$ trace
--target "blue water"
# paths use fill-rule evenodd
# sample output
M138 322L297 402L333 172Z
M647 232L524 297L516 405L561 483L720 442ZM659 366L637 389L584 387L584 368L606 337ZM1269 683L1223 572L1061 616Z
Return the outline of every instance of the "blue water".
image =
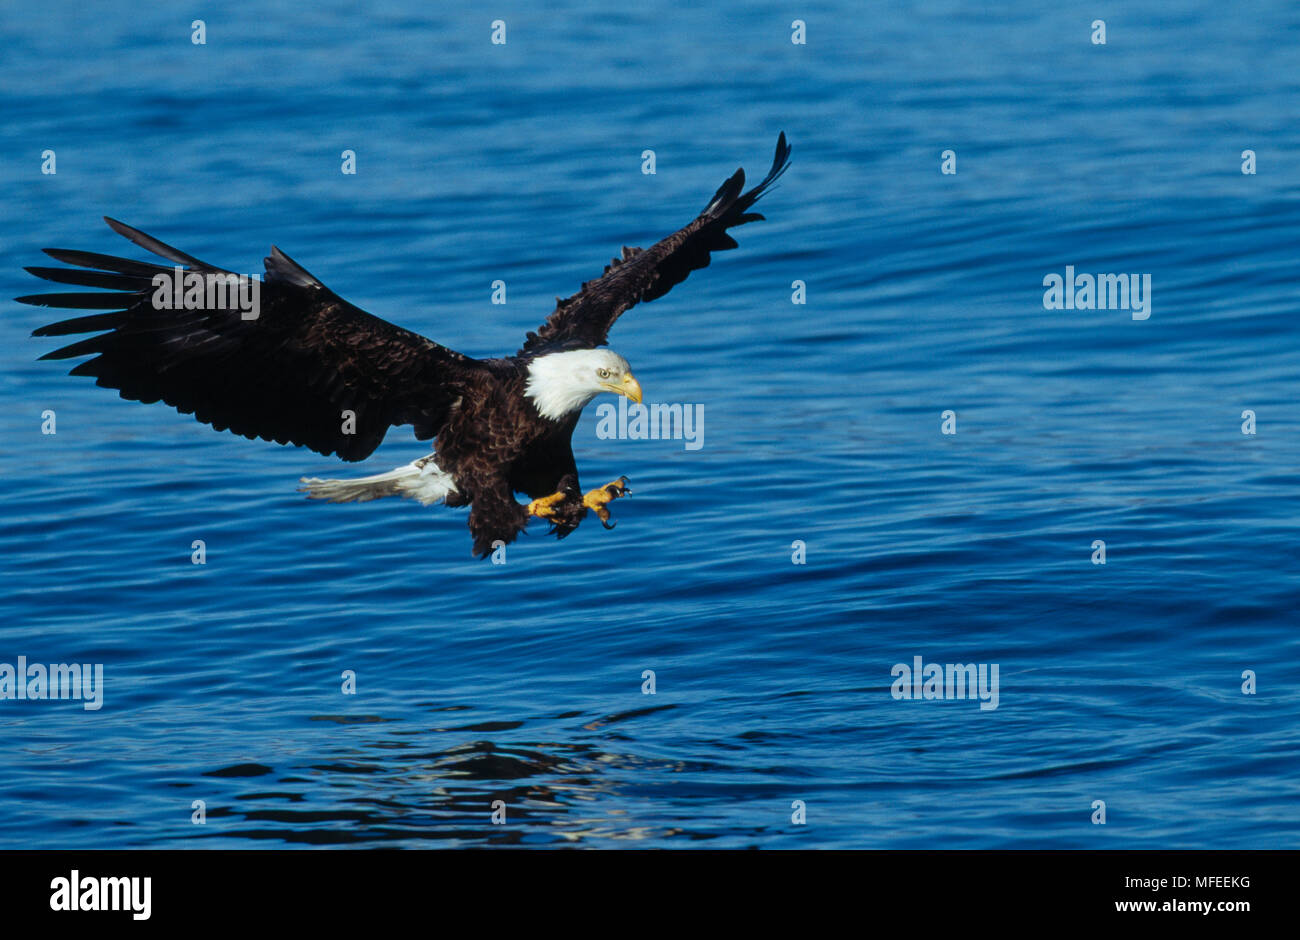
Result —
M1300 846L1300 523L1300 266L1300 8L1284 3L1001 4L973 13L966 4L715 3L702 8L593 4L561 9L399 1L359 17L351 3L91 7L63 2L0 7L0 298L41 289L23 270L48 245L142 256L98 220L111 214L217 264L252 272L273 242L355 304L472 355L501 355L623 245L645 245L689 220L737 164L761 176L780 129L792 139L795 163L733 252L619 323L612 335L653 401L703 404L705 442L599 440L593 406L574 437L584 484L628 475L637 495L614 505L615 532L589 522L561 544L534 530L497 566L471 559L464 513L397 500L335 507L302 500L297 478L364 472L308 452L216 433L163 407L130 404L38 357L57 343L28 336L56 314L4 301L0 340L0 662L103 663L104 705L0 700L0 847L529 846L1266 848ZM1139 322L1122 310L1044 310L1042 278L1065 270L1152 274L1151 318ZM923 661L999 665L999 703L895 700L891 668ZM386 470L426 452L401 429L366 466ZM190 43L190 20L206 14L207 45ZM807 45L789 42L793 15L807 20ZM496 17L507 20L507 45L488 42ZM1096 17L1107 18L1107 45L1089 42ZM357 175L340 173L342 150L357 151ZM508 282L507 305L489 303L495 279ZM44 409L57 412L57 435L39 433ZM39 173L44 149L56 151L57 175ZM193 540L207 542L207 565L191 564ZM657 174L641 174L642 150L656 151ZM791 305L792 281L807 283L807 304ZM1240 172L1244 149L1257 152L1258 173Z

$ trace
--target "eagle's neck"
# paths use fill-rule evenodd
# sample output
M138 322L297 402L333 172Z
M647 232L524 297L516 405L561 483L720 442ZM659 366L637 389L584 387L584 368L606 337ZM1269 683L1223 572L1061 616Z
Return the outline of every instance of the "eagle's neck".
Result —
M549 420L560 421L582 410L600 391L575 368L574 356L569 353L555 353L537 357L528 364L525 397L531 400L541 416Z

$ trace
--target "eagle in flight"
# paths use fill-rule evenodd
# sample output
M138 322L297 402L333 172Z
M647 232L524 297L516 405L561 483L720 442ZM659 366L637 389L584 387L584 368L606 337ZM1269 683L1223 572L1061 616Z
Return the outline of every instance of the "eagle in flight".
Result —
M647 249L624 247L598 277L564 300L513 356L476 360L365 312L343 299L274 246L265 261L265 277L254 283L255 311L228 302L236 289L212 293L211 284L233 284L240 276L197 259L114 219L105 220L120 235L173 264L169 266L77 250L45 249L45 253L70 267L27 267L30 273L49 281L99 290L23 296L18 301L39 306L98 311L38 328L35 337L93 334L40 357L59 360L93 355L70 370L139 403L163 402L216 428L359 462L376 450L390 426L412 425L418 440L434 439L434 453L387 473L349 480L303 479L307 496L341 503L404 495L427 505L468 506L474 554L483 557L516 538L534 516L545 519L560 539L572 532L591 510L611 529L609 502L628 493L626 476L583 494L570 441L582 410L596 396L607 391L640 403L643 393L625 358L604 346L618 316L639 302L655 300L709 262L711 253L738 247L727 229L764 218L750 209L788 167L790 149L782 132L768 176L747 192L743 168L726 180L695 220ZM181 293L180 280L192 286L197 278L209 288ZM514 494L525 493L532 502L522 505Z

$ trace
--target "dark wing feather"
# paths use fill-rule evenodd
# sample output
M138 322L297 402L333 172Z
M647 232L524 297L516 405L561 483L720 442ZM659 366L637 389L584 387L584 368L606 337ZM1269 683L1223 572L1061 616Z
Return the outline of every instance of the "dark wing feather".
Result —
M765 218L760 214L747 211L788 168L790 148L782 131L777 143L772 167L761 183L742 195L746 174L740 169L719 188L701 214L688 225L646 250L623 248L621 258L613 259L600 278L584 283L579 293L558 301L556 309L541 328L527 336L521 355L548 349L596 347L605 343L610 329L620 315L639 302L660 298L694 271L709 265L711 253L738 247L726 229Z
M260 316L245 321L239 309L155 309L153 276L174 273L171 267L88 252L47 249L46 254L74 268L32 267L26 270L46 280L107 291L32 295L16 298L25 304L102 311L37 328L37 337L97 333L40 357L50 359L94 356L73 368L70 374L94 376L100 386L118 389L122 397L148 403L162 401L216 428L249 437L296 444L354 461L364 459L379 445L391 425L414 424L419 439L433 438L443 426L465 376L479 367L474 360L369 314L343 300L274 247L260 289ZM228 274L115 220L105 219L117 233L173 263L203 274ZM355 433L344 434L344 410L355 413Z

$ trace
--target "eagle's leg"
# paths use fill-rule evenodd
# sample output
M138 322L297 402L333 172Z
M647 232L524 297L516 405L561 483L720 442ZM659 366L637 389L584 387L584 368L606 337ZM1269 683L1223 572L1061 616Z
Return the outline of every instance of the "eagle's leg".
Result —
M617 498L632 494L628 484L628 479L624 476L620 476L617 480L589 491L583 497L583 505L588 509L594 511L606 529L613 529L616 525L610 521L611 515L608 508L608 503Z
M564 508L564 503L571 497L564 489L547 496L532 500L527 506L526 511L529 516L535 516L556 523Z
M527 506L526 511L529 516L536 516L549 522L565 535L574 530L589 511L594 511L606 529L614 528L608 507L608 502L631 493L626 477L621 477L610 483L592 490L580 497L577 493L576 478L567 475L555 493L532 500Z

